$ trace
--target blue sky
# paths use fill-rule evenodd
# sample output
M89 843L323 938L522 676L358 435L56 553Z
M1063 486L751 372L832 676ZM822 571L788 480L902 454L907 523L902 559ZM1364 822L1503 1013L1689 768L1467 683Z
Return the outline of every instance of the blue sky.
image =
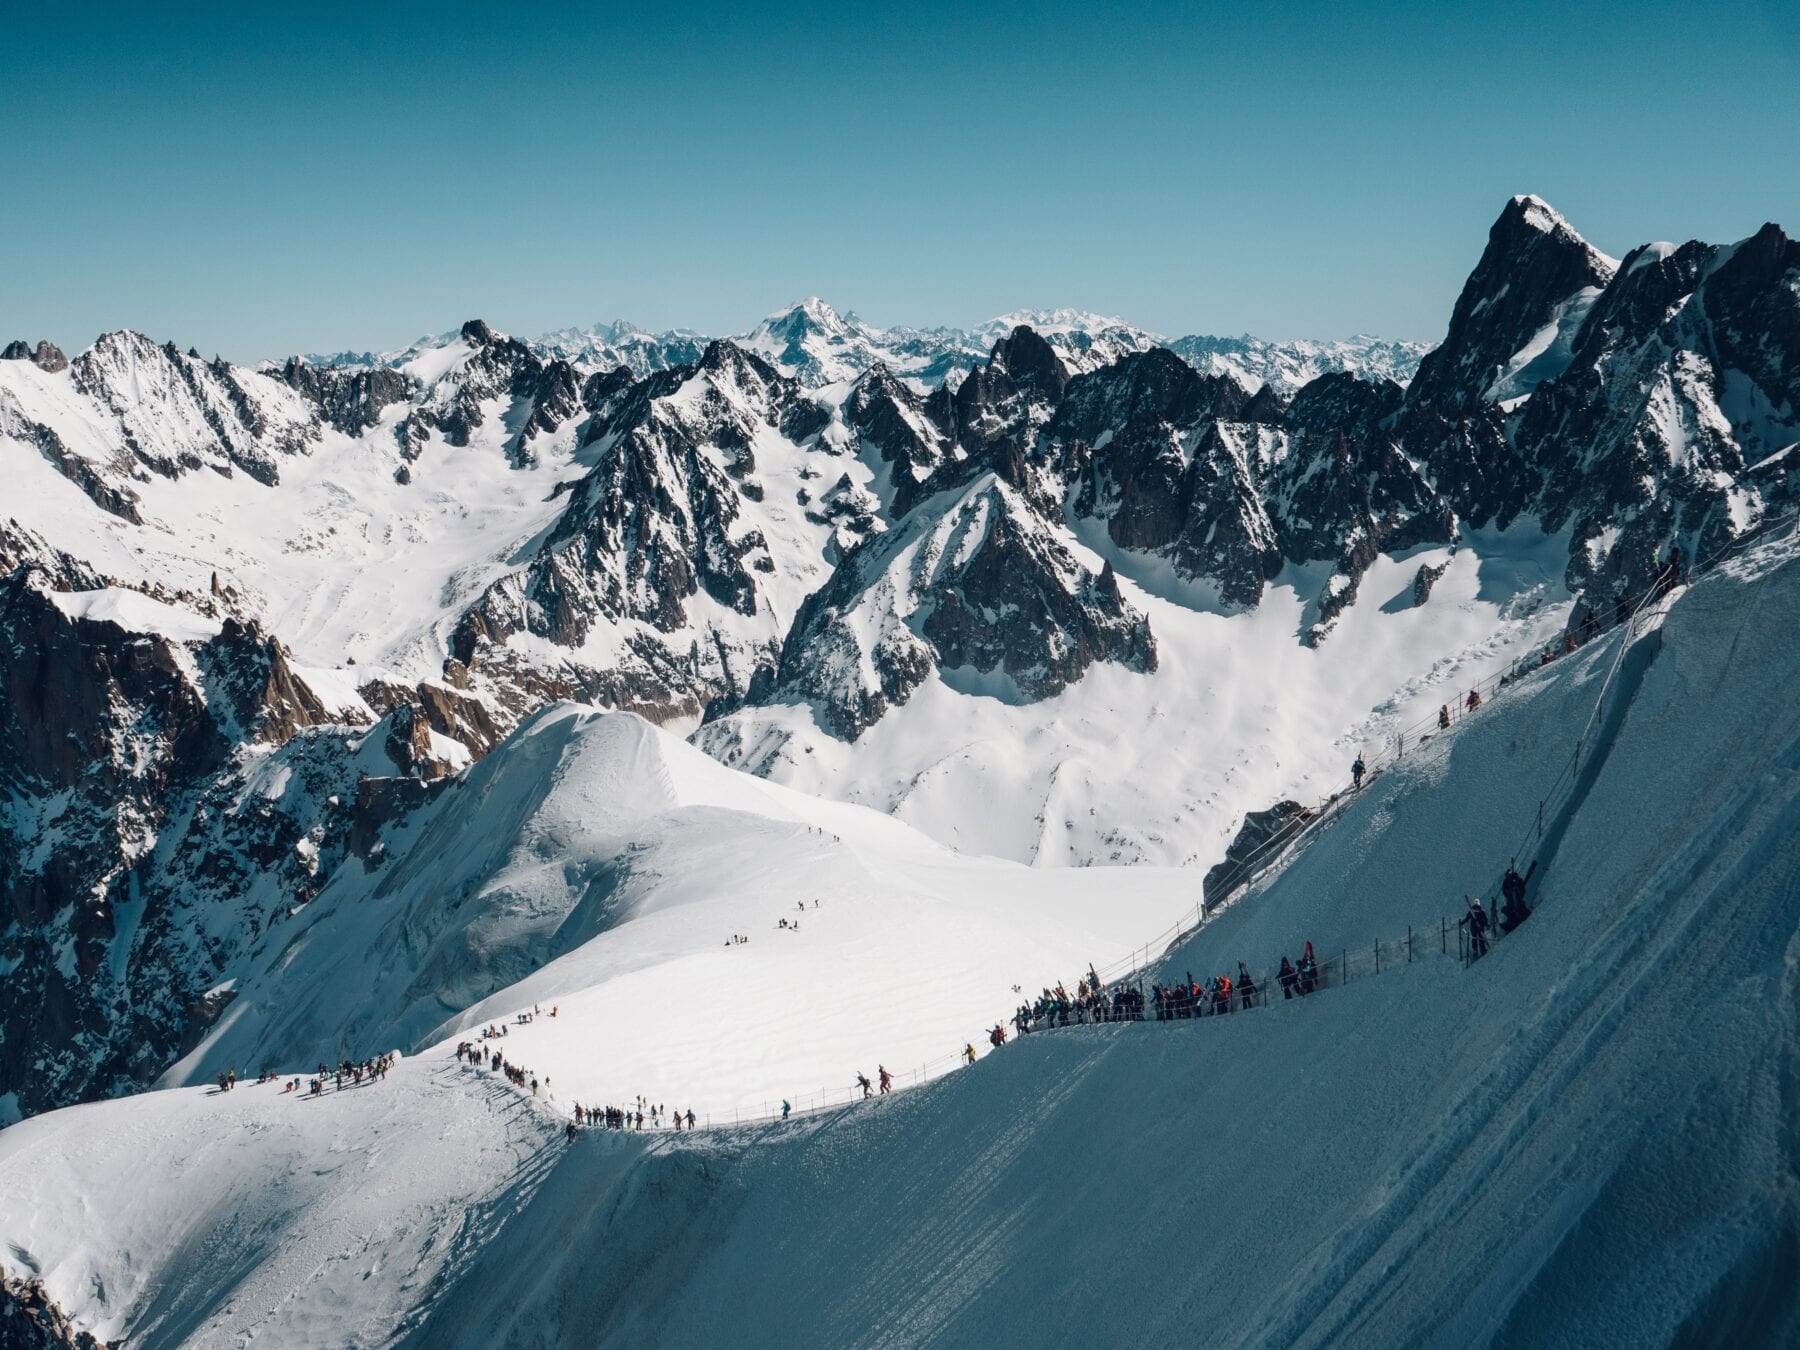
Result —
M815 293L876 323L972 323L1016 307L1070 305L1113 313L1158 331L1336 337L1359 331L1435 340L1504 200L1518 190L1542 194L1609 253L1655 238L1737 239L1771 218L1800 231L1800 7L1789 4L1280 4L996 7L965 1L900 9L848 6L422 6L34 6L10 12L0 56L8 129L0 145L0 338L48 336L73 350L121 325L242 360L303 350L394 346L477 315L519 334L622 316L648 326L739 332L788 300Z

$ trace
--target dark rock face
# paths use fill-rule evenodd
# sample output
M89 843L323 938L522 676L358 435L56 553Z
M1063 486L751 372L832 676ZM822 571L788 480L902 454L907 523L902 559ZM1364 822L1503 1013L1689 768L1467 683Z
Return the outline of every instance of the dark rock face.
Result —
M1204 903L1210 908L1223 902L1249 879L1249 862L1273 840L1290 836L1302 828L1313 813L1298 802L1284 799L1266 810L1247 812L1244 823L1228 847L1224 859L1208 870L1203 880Z
M1603 288L1612 278L1612 266L1539 199L1523 195L1511 199L1490 231L1487 247L1456 302L1444 342L1423 358L1407 392L1410 404L1431 407L1447 419L1468 413L1481 406L1488 389L1513 357L1551 321L1557 309L1586 287Z
M1415 575L1412 587L1413 604L1415 608L1422 607L1427 603L1437 581L1441 579L1447 569L1448 563L1437 567L1421 565Z
M312 366L296 356L289 359L280 372L285 383L303 395L326 424L347 435L355 436L378 425L382 410L406 399L411 393L406 377L398 371L382 367L354 368Z
M1492 227L1486 249L1459 296L1444 343L1423 359L1396 422L1396 437L1414 461L1425 465L1437 490L1462 519L1479 528L1492 522L1503 529L1530 510L1539 478L1506 440L1506 414L1496 401L1514 360L1560 319L1571 324L1580 318L1582 297L1609 285L1614 268L1540 200L1515 196Z
M1800 437L1800 249L1773 226L1732 249L1691 243L1674 250L1640 249L1629 255L1583 326L1570 367L1538 390L1519 414L1512 442L1542 483L1536 504L1548 528L1574 527L1569 579L1574 588L1606 597L1616 590L1641 592L1655 575L1656 556L1678 543L1689 560L1720 548L1769 509L1791 499L1794 488L1785 472L1759 476L1752 468Z
M48 340L40 340L35 349L23 340L15 340L0 351L0 360L29 360L47 373L55 373L67 369L69 363L63 352Z
M936 428L961 454L974 454L1002 439L1028 441L1034 428L1054 411L1069 383L1070 374L1053 348L1029 327L1020 326L995 344L986 363L971 370L953 392L943 384L925 401L925 412Z
M256 885L303 895L306 879L294 853L336 781L329 768L310 768L307 729L331 718L289 667L279 642L233 620L209 643L186 644L64 612L55 587L69 579L27 562L0 581L0 793L21 806L0 819L0 955L11 970L0 991L0 1094L12 1092L25 1112L145 1084L169 1063L200 993L217 978L219 923L191 907L203 893L234 909ZM247 790L236 748L259 738L296 766L293 786L281 802ZM121 909L129 910L130 960L117 960ZM339 742L325 742L324 763L343 758ZM215 935L196 947L196 932Z
M1119 548L1165 555L1183 577L1215 583L1221 604L1240 609L1256 605L1285 562L1336 561L1339 570L1318 600L1310 634L1320 638L1355 595L1358 578L1381 552L1454 537L1453 513L1396 447L1384 426L1401 404L1401 390L1389 381L1373 384L1342 372L1321 377L1300 390L1287 408L1266 391L1250 399L1234 381L1198 375L1167 353L1156 350L1077 378L1044 437L1068 439L1059 449L1074 517L1105 520L1108 536Z
M1202 390L1199 377L1164 353L1144 353L1072 380L1036 452L1063 477L1071 517L1102 522L1115 547L1165 556L1182 576L1214 584L1225 607L1253 606L1284 563L1333 562L1333 573L1311 606L1305 640L1322 640L1380 553L1455 541L1459 525L1506 528L1533 517L1549 530L1573 527L1568 583L1603 607L1617 590L1641 591L1672 544L1690 558L1713 550L1797 491L1782 449L1800 439L1800 275L1795 246L1773 225L1730 249L1700 244L1639 250L1618 266L1595 251L1541 201L1523 196L1508 203L1457 303L1444 344L1425 357L1410 388L1333 373L1302 387L1284 409L1273 395L1247 400L1227 389Z
M894 515L903 516L918 498L917 488L946 456L946 439L926 414L924 398L878 363L858 378L844 404L844 420L858 451L870 451L876 459L888 466Z
M231 718L226 731L234 742L259 741L277 745L284 744L304 728L327 725L337 720L316 694L291 670L286 649L276 637L265 634L258 623L226 618L219 636L198 652L198 665L204 676L209 705L216 719Z
M1187 428L1209 419L1238 420L1251 399L1238 383L1222 377L1201 375L1172 352L1159 348L1121 358L1116 364L1075 378L1069 385L1066 396L1045 431L1048 439L1097 443L1108 431L1116 433L1134 422L1149 421Z
M1077 680L1097 661L1112 661L1141 672L1155 669L1157 653L1147 620L1124 601L1109 567L1097 576L1077 564L1027 497L997 475L978 479L964 495L931 512L916 511L903 528L874 536L847 556L826 585L804 602L784 643L775 678L752 697L810 701L822 725L841 739L853 740L940 669L1007 699L1034 700L1051 696ZM896 613L881 597L902 592L905 606Z
M483 404L497 398L510 398L514 412L520 414L520 430L507 440L506 453L515 466L532 462L531 437L552 432L583 410L582 381L567 360L544 360L518 339L497 334L479 319L464 323L460 336L473 349L453 378L438 382L427 399L407 414L398 431L403 457L416 460L435 431L451 446L466 447L475 431L485 423Z
M1028 701L1046 699L1077 681L1096 660L1110 660L1144 673L1156 668L1156 651L1147 620L1127 608L1110 567L1097 576L1080 571L1074 592L1064 589L1061 577L1073 561L1048 549L1048 536L1029 527L1021 513L1000 513L962 571L958 585L946 587L921 624L921 634L934 645L941 668L973 670L983 675L1002 671Z
M60 1307L50 1297L40 1280L28 1276L11 1274L0 1266L0 1350L108 1350L117 1343L102 1342L74 1325Z
M591 390L597 408L585 432L586 443L601 447L593 469L569 492L569 503L528 566L490 587L465 614L451 638L452 657L481 678L496 681L509 705L531 712L532 689L548 682L562 697L608 695L610 701L662 718L699 712L723 699L741 698L759 667L773 663L770 651L727 651L714 640L689 633L693 604L700 595L739 615L756 616L773 559L759 530L740 528L744 503L762 500L753 450L758 433L773 431L794 442L809 442L831 418L797 383L731 343L716 342L696 361L624 386L615 378ZM504 646L514 634L530 634L566 648L580 648L597 629L628 629L640 623L668 638L661 642L640 631L623 637L595 663L573 661L562 671L530 676ZM860 535L874 524L869 508L846 493L824 506Z

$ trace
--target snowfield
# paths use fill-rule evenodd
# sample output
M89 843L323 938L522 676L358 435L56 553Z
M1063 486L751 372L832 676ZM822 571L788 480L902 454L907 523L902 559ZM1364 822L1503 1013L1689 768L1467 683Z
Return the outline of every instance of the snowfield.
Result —
M271 929L235 979L240 992L204 1041L168 1073L167 1083L207 1082L234 1065L240 1073L400 1049L445 1052L455 1041L539 1007L544 1015L507 1029L506 1056L548 1077L557 1103L620 1104L641 1095L721 1120L806 1103L823 1089L841 1101L858 1071L942 1072L966 1045L1017 1007L1013 987L1046 973L1117 961L1198 902L1199 875L1191 870L1101 868L1042 873L1002 860L961 857L878 812L814 799L731 770L634 715L564 704L540 714L448 790L426 816L387 836L382 869L344 868L313 902Z
M1209 612L1165 566L1090 538L1072 547L1091 570L1111 561L1128 604L1149 616L1160 667L1147 675L1100 662L1060 695L1032 703L956 682L957 671L928 682L851 744L827 734L807 706L750 707L701 727L693 740L720 760L782 784L886 811L959 850L1056 867L1129 862L1206 867L1219 859L1249 810L1291 797L1313 805L1346 785L1356 755L1390 747L1393 735L1561 637L1569 606L1561 575L1568 541L1525 520L1508 531L1465 531L1457 549L1431 548L1377 558L1326 643L1310 648L1299 643L1327 570L1289 566L1254 611L1236 614ZM1412 604L1413 581L1421 567L1446 569L1423 607Z
M351 989L373 1001L361 1029L413 1029L420 1048L385 1081L307 1101L266 1086L171 1090L43 1115L0 1132L0 1241L85 1328L139 1345L895 1345L1204 1343L1210 1345L1779 1345L1800 1342L1800 719L1790 687L1800 596L1800 545L1760 548L1692 587L1618 662L1571 796L1536 832L1538 804L1595 712L1619 636L1558 662L1387 770L1283 869L1168 956L1167 971L1211 974L1315 944L1323 957L1452 916L1514 857L1539 859L1532 920L1469 969L1442 954L1231 1019L1084 1028L1033 1035L919 1090L798 1120L678 1135L560 1134L583 1063L664 1072L677 1103L740 1071L736 1022L833 990L761 1040L801 1036L866 1070L900 1036L938 1045L937 1015L966 972L918 965L909 925L967 924L970 960L1036 984L1079 974L1083 941L1130 949L1129 925L1175 899L1157 873L1013 869L944 855L900 824L737 778L630 720L556 708L441 799L377 895L326 902L265 959L303 969L313 928L360 924L372 967L319 987L313 1025L239 1015L185 1069L268 1049L292 1072L318 1058L299 1043ZM543 965L434 1027L427 991L404 983L456 931ZM535 1000L567 1007L510 1035L507 1054L555 1078L556 1102L458 1066L439 1036ZM507 757L539 753L539 795L492 838L470 837L457 794L509 792ZM619 913L582 913L595 876L558 876L562 854L598 862L625 828L649 842L644 865L598 887ZM1037 909L1088 932L1033 922L1037 949L989 950L1009 913ZM825 901L797 935L768 930L801 885ZM814 1032L817 1021L853 1017L866 990L883 1034ZM1116 899L1117 914L1064 904L1084 877ZM637 969L667 983L624 988L623 942L638 930ZM458 928L454 876L491 896Z

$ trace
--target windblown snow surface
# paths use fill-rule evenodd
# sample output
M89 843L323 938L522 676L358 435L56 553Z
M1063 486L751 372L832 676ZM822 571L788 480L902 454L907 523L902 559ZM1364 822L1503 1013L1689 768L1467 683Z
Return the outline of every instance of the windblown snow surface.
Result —
M1587 726L1621 638L1612 636L1510 688L1482 713L1391 766L1283 869L1168 956L1167 970L1209 973L1314 943L1324 958L1415 928L1419 959L1307 998L1225 1018L1036 1033L917 1091L796 1120L680 1135L561 1134L560 1107L455 1065L447 1045L423 1047L384 1082L305 1101L262 1087L172 1090L42 1115L0 1133L0 1241L84 1327L137 1344L730 1345L1793 1345L1800 1336L1800 718L1790 681L1800 601L1800 548L1790 541L1742 559L1694 586L1619 660L1570 794L1535 837L1538 803ZM1532 920L1471 968L1432 950L1439 918L1493 882L1529 832L1539 863ZM696 1045L682 1073L730 1072L731 1023L749 1015L696 970L694 995L714 1001L718 1056ZM956 973L917 969L895 1012L902 1023L954 994ZM631 1025L588 1025L595 1059L671 1015L648 1005ZM845 968L835 991L852 1008L865 970ZM517 1059L562 1052L513 1038ZM718 882L754 881L754 855Z

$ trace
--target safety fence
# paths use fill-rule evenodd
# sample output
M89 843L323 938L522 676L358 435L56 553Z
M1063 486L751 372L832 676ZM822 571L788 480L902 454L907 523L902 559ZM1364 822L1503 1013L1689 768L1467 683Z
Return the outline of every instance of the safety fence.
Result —
M1031 1017L1023 1031L1015 1029L1007 1040L1072 1028L1127 1023L1174 1023L1254 1013L1277 1004L1297 1003L1322 992L1434 958L1470 959L1468 932L1453 919L1444 916L1435 927L1413 929L1369 944L1317 954L1309 980L1296 965L1292 980L1284 980L1278 965L1252 973L1248 989L1239 977L1226 990L1187 978L1187 1002L1158 1002L1156 984L1114 984L1103 998L1075 999ZM695 1111L696 1125L685 1125L685 1109L678 1103L656 1103L666 1111L646 1112L642 1133L667 1134L802 1119L908 1091L973 1063L974 1041L966 1049L913 1067L890 1070L890 1090L880 1090L878 1065L866 1091L859 1082L771 1100L729 1113ZM525 1095L538 1095L484 1058L468 1070L507 1082ZM545 1085L540 1100L561 1117L578 1103L561 1104ZM634 1123L622 1127L592 1124L581 1128L641 1132ZM509 1068L531 1079L530 1069L508 1063ZM484 1054L491 1054L495 1042L477 1043ZM1122 1005L1118 996L1129 992L1138 996ZM635 1100L630 1109L635 1122Z
M1536 658L1490 676L1442 711L1394 733L1389 751L1366 758L1363 784L1348 783L1280 826L1213 885L1217 903L1199 902L1193 914L1117 961L1093 971L1102 994L1032 1021L1025 1036L1075 1026L1121 1022L1181 1021L1253 1012L1436 957L1469 964L1508 936L1499 923L1500 881L1481 891L1487 930L1478 940L1466 916L1441 917L1435 927L1409 928L1406 934L1331 953L1316 953L1316 983L1309 993L1292 992L1269 968L1252 974L1255 991L1248 1006L1238 985L1222 1003L1208 1000L1204 985L1190 1010L1174 1016L1159 1016L1153 976L1172 952L1289 858L1298 844L1332 821L1385 769L1479 711L1496 695L1555 662ZM1554 820L1576 791L1583 756L1592 754L1603 708L1634 637L1649 630L1677 589L1791 526L1800 534L1800 511L1771 520L1688 567L1680 577L1661 577L1642 593L1619 602L1613 625L1574 649L1620 635L1586 724L1541 798L1512 859L1529 858L1545 836L1546 820ZM804 1118L921 1086L975 1062L967 1050L894 1071L888 1094L856 1083L762 1103L762 1108L698 1114L695 1128L706 1129ZM1129 989L1141 998L1135 1015L1118 1015L1116 997ZM668 1123L659 1132L675 1132Z

